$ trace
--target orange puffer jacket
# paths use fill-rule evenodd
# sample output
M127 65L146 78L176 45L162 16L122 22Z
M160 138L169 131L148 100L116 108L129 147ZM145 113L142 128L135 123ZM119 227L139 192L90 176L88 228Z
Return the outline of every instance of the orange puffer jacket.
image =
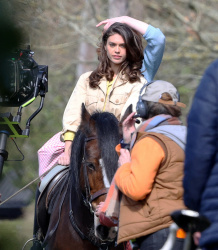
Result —
M119 224L118 243L150 234L162 229L170 226L172 222L170 215L174 210L185 208L183 201L183 188L182 186L183 174L184 152L181 147L169 138L164 135L157 133L152 133L142 132L139 136L131 152L131 162L122 165L117 171L115 177L116 184L123 194L121 201L120 210Z

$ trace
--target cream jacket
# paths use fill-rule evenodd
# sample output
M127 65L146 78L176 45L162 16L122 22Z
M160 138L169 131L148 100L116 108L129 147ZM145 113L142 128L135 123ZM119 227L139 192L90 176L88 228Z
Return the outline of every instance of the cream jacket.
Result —
M89 83L89 77L92 72L88 72L81 75L71 96L65 109L63 117L63 128L62 133L69 131L76 132L81 120L81 107L83 102L86 108L90 114L97 110L101 111L103 110L106 96L107 86L107 81L105 78L101 79L99 86L95 89L90 88ZM131 104L133 104L133 111L135 111L137 101L138 101L140 89L147 82L145 78L141 76L140 82L131 83L124 79L120 79L125 77L119 75L113 84L110 92L106 100L105 111L113 113L119 120L125 112L126 108Z

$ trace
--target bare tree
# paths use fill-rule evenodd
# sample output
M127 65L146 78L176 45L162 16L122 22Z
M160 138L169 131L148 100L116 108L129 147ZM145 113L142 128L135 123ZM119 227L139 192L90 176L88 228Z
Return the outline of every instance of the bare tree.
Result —
M108 17L110 18L120 16L129 15L129 1L127 0L118 0L120 1L114 0L108 0Z
M44 109L33 122L30 140L21 141L26 153L27 166L31 166L35 171L26 172L35 174L38 168L36 151L46 140L61 129L61 121L64 109L77 80L82 73L94 69L97 64L96 47L103 28L95 28L97 23L105 19L116 16L128 15L148 23L162 30L166 38L166 47L162 63L154 79L161 79L169 81L176 85L180 92L182 101L190 106L194 92L204 71L210 62L218 57L218 21L217 14L218 4L217 0L147 0L58 0L47 1L43 0L32 1L18 0L4 0L11 9L10 13L16 20L17 25L24 31L25 37L24 48L29 43L34 52L36 61L49 66L49 91L46 97ZM35 104L27 108L32 112ZM184 114L184 121L188 110ZM26 115L24 111L23 118Z
M86 0L84 9L82 13L82 25L85 29L84 36L80 36L79 41L80 39L78 53L78 57L79 61L77 65L76 76L77 79L84 73L88 71L93 70L93 62L96 58L96 50L94 46L89 42L90 36L90 32L88 28L92 25L94 26L96 21L95 16L95 11L94 6L95 4L95 0Z

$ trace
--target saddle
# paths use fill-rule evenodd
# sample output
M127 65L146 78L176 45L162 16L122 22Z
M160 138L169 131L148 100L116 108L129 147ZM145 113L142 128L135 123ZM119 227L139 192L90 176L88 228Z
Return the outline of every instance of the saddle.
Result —
M55 184L60 177L61 179L62 175L66 172L63 170L68 170L69 168L69 166L66 166L58 165L52 169L51 168L51 172L50 170L47 175L45 175L40 184L39 189L40 193L44 193L43 192L48 185L51 187L52 187L52 183Z
M67 189L67 185L66 185L64 180L67 175L69 171L69 166L64 166L58 165L54 168L43 178L39 188L40 192L41 192L37 202L37 215L38 223L42 231L42 236L43 234L44 241L43 245L46 244L47 240L52 236L55 231L57 227L59 222L59 217L54 223L54 225L49 225L50 219L49 213L50 215L55 207L56 208L58 205L58 214L60 214L62 205L64 200ZM44 204L44 206L39 206L39 204ZM48 228L52 228L48 230Z

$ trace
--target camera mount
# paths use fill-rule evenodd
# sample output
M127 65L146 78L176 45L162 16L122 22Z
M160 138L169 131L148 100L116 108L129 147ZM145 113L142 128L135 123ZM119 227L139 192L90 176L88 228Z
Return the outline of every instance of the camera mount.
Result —
M30 124L33 118L42 110L44 102L45 95L48 90L48 66L44 65L39 65L34 61L32 57L34 53L29 48L26 50L20 50L16 52L13 61L12 68L6 72L6 76L3 77L3 85L5 88L1 91L0 96L0 106L19 106L18 111L16 116L13 116L10 112L4 113L0 113L0 175L1 177L4 162L8 157L8 153L6 150L7 139L10 138L22 137L25 138L29 137L30 131ZM26 123L26 128L23 130L21 129L19 124L21 121L22 109L32 103L36 99L39 94L41 98L40 104L38 108L28 119ZM8 61L11 63L11 60Z

